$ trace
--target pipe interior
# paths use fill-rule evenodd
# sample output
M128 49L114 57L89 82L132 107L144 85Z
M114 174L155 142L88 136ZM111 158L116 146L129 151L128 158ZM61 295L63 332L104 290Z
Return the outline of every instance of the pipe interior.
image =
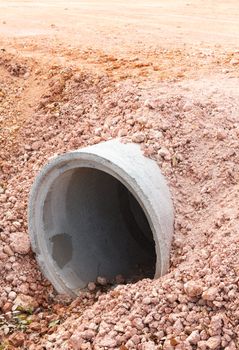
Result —
M88 282L96 280L97 276L103 276L112 281L116 275L121 274L132 282L146 277L153 278L155 273L156 256L154 238L144 211L130 191L118 180L105 172L92 168L76 168L62 173L54 182L48 192L43 209L43 224L46 237L47 247L56 271L65 282L68 288L75 289L85 287Z

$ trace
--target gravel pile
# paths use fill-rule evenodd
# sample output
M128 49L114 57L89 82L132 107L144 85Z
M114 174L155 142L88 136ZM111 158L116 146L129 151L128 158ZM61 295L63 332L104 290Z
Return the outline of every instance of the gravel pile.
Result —
M239 213L238 206L239 172L239 93L234 88L238 82L237 78L227 78L225 74L197 81L171 82L140 82L136 80L116 81L106 76L80 72L75 67L63 68L57 65L39 69L32 62L17 69L9 69L9 61L1 59L2 82L0 99L2 131L1 138L0 221L0 267L2 279L0 289L0 306L3 314L20 310L28 321L24 329L18 326L12 329L6 321L0 329L0 336L6 337L12 346L30 349L121 349L155 350L160 349L239 349L239 305L238 290L239 286L238 241ZM43 278L36 265L29 243L27 232L26 212L29 189L37 172L51 156L84 146L110 139L120 137L125 141L140 143L145 155L157 161L168 180L171 189L175 207L175 236L172 249L170 272L162 278L154 281L145 279L136 283L113 287L107 292L103 290L85 291L73 302L63 296L56 297L51 285ZM34 102L34 111L23 121L19 116L20 106L12 112L12 105L17 98L23 98L31 83L37 88L43 80L45 89ZM10 112L12 123L9 127L7 116Z

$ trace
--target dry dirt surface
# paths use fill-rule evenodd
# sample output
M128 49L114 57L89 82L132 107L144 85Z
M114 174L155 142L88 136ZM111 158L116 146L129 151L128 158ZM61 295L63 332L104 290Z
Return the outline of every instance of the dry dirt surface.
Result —
M0 260L0 349L56 349L97 350L118 349L122 350L239 349L239 90L239 1L170 0L134 1L30 1L0 1ZM123 284L109 289L99 286L93 291L83 291L73 302L69 297L57 294L40 273L30 248L27 223L27 205L29 190L36 174L51 156L116 137L140 143L145 155L157 161L169 183L175 207L175 230L169 274L157 280L144 279L134 284Z

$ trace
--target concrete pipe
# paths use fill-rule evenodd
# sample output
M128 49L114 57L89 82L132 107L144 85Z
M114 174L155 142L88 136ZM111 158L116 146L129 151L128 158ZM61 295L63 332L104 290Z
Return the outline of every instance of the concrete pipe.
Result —
M64 154L51 159L38 175L31 190L28 215L30 236L33 250L36 254L36 258L44 274L52 283L58 292L75 295L91 281L95 281L98 276L103 276L110 280L114 279L116 275L121 274L127 278L156 278L167 272L169 261L170 248L173 231L173 208L168 187L156 163L148 158L144 157L138 145L134 144L124 144L116 139Z

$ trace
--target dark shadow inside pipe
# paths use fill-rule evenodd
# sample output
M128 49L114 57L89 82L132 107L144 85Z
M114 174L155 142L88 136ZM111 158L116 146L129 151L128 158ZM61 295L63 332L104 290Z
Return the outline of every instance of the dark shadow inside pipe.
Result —
M119 274L123 275L130 281L136 281L142 278L153 278L155 273L156 256L154 239L151 229L143 209L130 191L118 180L105 172L92 168L78 168L62 173L52 185L47 195L44 205L43 214L44 230L48 243L48 249L58 273L65 281L69 288L74 289L81 288L89 282L96 280L96 276L104 276L113 281L114 277Z

